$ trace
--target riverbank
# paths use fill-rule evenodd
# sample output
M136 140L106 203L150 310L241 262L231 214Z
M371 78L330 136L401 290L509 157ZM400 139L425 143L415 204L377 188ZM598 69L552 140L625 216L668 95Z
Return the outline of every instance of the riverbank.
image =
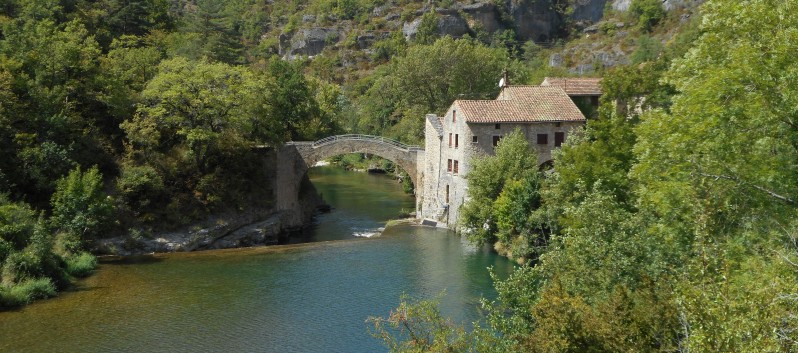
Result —
M327 237L328 231L336 227L335 234L348 234L352 237L367 237L378 236L386 227L402 224L412 224L416 222L412 213L408 213L414 203L411 197L401 192L388 176L346 171L338 166L321 166L310 173L314 184L319 183L320 189L313 188L312 192L325 197L305 197L307 205L300 206L301 211L309 216L298 226L295 221L296 217L287 212L276 212L266 209L255 209L212 216L203 221L174 230L157 232L134 231L127 234L97 241L93 247L94 254L124 256L160 253L189 252L203 250L228 249L255 246L335 240ZM360 216L350 213L346 210L353 207L363 208L375 221L353 224L352 219ZM376 192L380 201L361 204L363 200ZM332 216L324 215L323 211L334 208ZM399 212L389 209L395 207Z
M100 240L95 243L93 253L100 255L116 255L125 256L155 253L184 252L204 250L235 248L257 245L266 245L277 244L280 238L289 233L301 231L302 226L293 226L289 221L290 215L286 212L261 213L260 211L234 214L216 215L194 225L183 227L175 231L154 233L136 232Z

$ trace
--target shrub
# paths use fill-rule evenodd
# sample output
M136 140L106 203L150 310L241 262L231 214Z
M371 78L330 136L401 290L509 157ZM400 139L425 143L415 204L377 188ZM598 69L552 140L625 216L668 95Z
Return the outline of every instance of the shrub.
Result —
M641 35L637 41L637 47L630 57L633 64L637 64L648 61L654 61L663 50L663 45L658 40L647 35Z
M81 253L67 258L65 259L66 263L66 271L71 275L77 277L86 277L90 275L96 267L97 263L97 260L95 256L87 252L81 252Z
M629 8L629 13L638 23L638 27L645 32L650 32L654 26L655 26L664 18L666 13L659 0L633 0Z
M7 258L2 268L2 277L4 285L12 285L23 281L28 278L35 277L40 274L41 268L38 259L30 252L26 251L12 252Z
M153 202L163 196L164 190L163 180L154 168L145 164L144 166L125 166L122 170L121 175L117 182L117 187L125 203L134 209L138 209L145 208Z
M56 295L56 290L55 286L51 280L47 278L38 278L36 279L30 279L10 287L0 287L0 307L12 307L27 304L37 299L42 299L52 297Z

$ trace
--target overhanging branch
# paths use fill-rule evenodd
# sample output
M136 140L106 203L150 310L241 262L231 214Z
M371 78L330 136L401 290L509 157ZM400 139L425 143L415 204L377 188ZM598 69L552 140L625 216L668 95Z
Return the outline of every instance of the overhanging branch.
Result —
M796 205L796 201L789 197L781 195L773 191L760 186L749 183L735 177L723 175L718 175L705 173L701 172L697 172L698 175L706 177L713 178L716 180L723 179L732 181L736 182L740 185L751 187L755 189L765 193L772 197L791 205Z

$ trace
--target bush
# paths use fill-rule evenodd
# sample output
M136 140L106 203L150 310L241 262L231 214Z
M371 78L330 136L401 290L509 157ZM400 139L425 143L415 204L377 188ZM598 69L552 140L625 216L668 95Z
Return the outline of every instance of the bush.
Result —
M77 235L84 240L88 237L97 236L102 229L109 224L113 206L111 201L102 189L102 177L96 166L83 173L79 167L70 172L68 176L58 181L56 191L52 198L53 213L52 222L54 227Z
M56 295L56 290L55 286L51 280L47 278L38 278L36 279L31 279L10 287L0 287L0 307L12 307L27 304L37 299L42 299L52 297Z
M122 170L121 175L117 182L117 187L122 196L124 202L132 208L138 210L150 206L153 201L162 198L164 191L164 185L161 177L153 167L146 165L144 166L125 166Z
M656 26L665 16L665 11L661 4L661 0L633 0L629 8L629 13L638 23L638 27L645 32L650 32L654 26Z
M2 268L2 277L4 285L11 285L32 277L36 277L41 274L41 270L40 261L30 252L26 251L12 252L7 258Z
M71 275L77 277L87 277L93 272L96 267L97 263L97 258L93 255L87 252L81 252L81 253L67 258L65 259L66 263L66 271Z
M630 57L633 64L639 64L643 62L656 60L663 49L662 43L658 40L647 35L641 35L637 41L637 47Z

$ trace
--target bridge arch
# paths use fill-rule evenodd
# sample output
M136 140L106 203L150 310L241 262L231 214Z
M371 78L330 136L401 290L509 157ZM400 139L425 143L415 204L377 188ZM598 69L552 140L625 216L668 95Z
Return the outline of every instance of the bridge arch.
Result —
M424 150L418 146L407 145L394 140L378 136L349 134L332 136L313 142L290 142L286 145L294 146L308 168L319 162L338 155L354 153L369 153L389 160L406 172L415 186L420 187L417 178L418 171L419 155L423 156Z

